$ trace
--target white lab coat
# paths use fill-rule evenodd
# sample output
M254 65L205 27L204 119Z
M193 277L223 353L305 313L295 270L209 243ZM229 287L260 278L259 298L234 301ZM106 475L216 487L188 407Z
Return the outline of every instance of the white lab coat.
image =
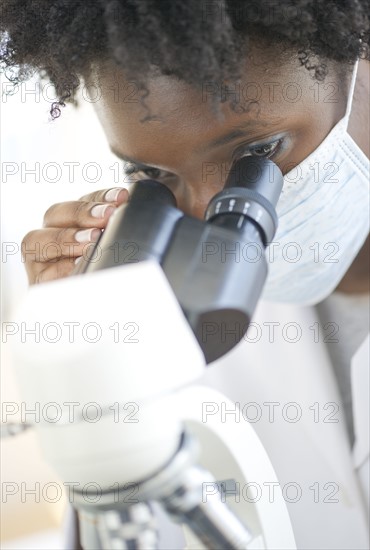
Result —
M300 308L260 302L247 339L243 341L228 354L208 368L201 382L217 389L239 404L246 418L251 422L267 451L285 495L298 550L364 550L369 548L365 501L368 497L369 459L368 415L369 411L368 358L366 341L354 358L352 372L356 441L353 454L349 443L337 385L323 338L317 331L319 321L313 308ZM165 548L182 548L174 542L172 547L165 544ZM278 323L272 334L272 322ZM269 490L267 481L262 490Z
M337 385L323 338L317 334L318 320L314 308L301 308L261 302L253 320L255 325L248 341L244 341L207 371L203 381L221 391L243 408L249 420L256 420L253 425L268 453L285 493L298 548L310 550L369 549L367 516L369 489L369 377L368 338L352 360L352 381L356 440L353 454L350 448ZM272 322L276 322L274 339L268 329Z

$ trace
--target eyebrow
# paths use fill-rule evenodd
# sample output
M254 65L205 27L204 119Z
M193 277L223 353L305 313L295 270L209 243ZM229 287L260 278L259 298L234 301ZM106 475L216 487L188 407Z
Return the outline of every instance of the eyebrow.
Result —
M238 125L234 127L234 129L223 136L215 139L208 143L202 150L205 151L228 144L238 138L248 135L251 129L255 130L264 129L267 127L273 127L281 123L285 118L276 117L273 122L271 119L269 121L259 120L253 120L245 121Z
M251 129L256 130L264 129L267 127L273 127L279 124L286 119L281 117L276 117L273 121L255 120L245 121L238 125L233 127L233 130L224 135L214 139L209 142L203 147L201 149L202 152L206 152L210 150L227 144L241 137L243 137L249 134ZM119 152L114 147L110 147L111 152L123 161L144 167L150 167L151 165L141 162Z

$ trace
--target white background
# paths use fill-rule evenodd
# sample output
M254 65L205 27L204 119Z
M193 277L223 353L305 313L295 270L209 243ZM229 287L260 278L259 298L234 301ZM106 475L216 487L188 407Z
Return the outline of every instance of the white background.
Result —
M41 228L44 212L53 203L77 199L88 192L121 185L122 164L110 151L100 124L83 88L79 94L80 106L78 110L68 103L58 120L52 121L49 112L55 93L50 83L41 85L36 78L24 83L11 97L3 94L12 87L3 75L0 81L2 94L1 105L1 163L2 299L2 321L11 321L14 309L27 291L28 283L20 251L21 241L25 234L33 229ZM50 505L44 502L36 503L31 495L22 503L20 490L18 495L8 498L6 503L2 503L2 548L39 548L52 548L63 547L60 541L60 527L65 509L65 501ZM33 432L2 441L2 480L32 487L37 482L44 484L57 479L42 458ZM1 395L2 402L17 402L19 398L8 347L2 344ZM72 170L64 163L77 162L73 178ZM37 175L26 172L35 170L38 162ZM59 170L49 163L57 163ZM19 420L15 417L6 420Z

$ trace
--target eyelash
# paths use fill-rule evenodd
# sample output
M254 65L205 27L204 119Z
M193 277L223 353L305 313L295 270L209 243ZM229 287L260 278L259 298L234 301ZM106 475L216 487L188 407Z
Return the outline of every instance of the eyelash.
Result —
M135 166L135 164L128 163L124 163L124 174L128 176L135 176L141 173L147 177L151 179L162 179L169 176L167 173L159 169L155 168L144 168L140 169L139 166ZM162 171L164 174L163 176L161 175Z
M268 158L272 158L279 152L285 138L280 138L268 143L255 146L249 147L243 152L234 156L234 160L237 158L241 158L245 156L253 156L253 154L261 148L265 154L256 154L255 156L259 157ZM145 174L146 177L153 179L161 179L171 177L168 173L159 169L150 167L141 169L134 164L128 163L124 163L124 173L128 176L132 175ZM272 150L266 151L269 147L274 146ZM161 175L162 171L164 175Z
M254 156L266 158L271 158L275 156L279 152L285 138L280 138L271 142L247 148L245 152L241 152L233 158L240 158L246 156ZM260 149L263 149L265 154L258 154L254 155L252 154ZM274 146L272 150L266 152L266 149L271 147Z

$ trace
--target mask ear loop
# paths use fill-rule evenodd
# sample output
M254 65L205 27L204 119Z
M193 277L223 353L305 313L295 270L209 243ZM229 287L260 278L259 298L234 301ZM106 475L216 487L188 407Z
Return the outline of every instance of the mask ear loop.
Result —
M347 131L347 129L348 125L352 107L353 98L355 90L356 81L358 66L360 59L357 59L354 65L353 70L351 81L351 84L349 90L346 112L343 118L344 118L346 122L345 126Z

